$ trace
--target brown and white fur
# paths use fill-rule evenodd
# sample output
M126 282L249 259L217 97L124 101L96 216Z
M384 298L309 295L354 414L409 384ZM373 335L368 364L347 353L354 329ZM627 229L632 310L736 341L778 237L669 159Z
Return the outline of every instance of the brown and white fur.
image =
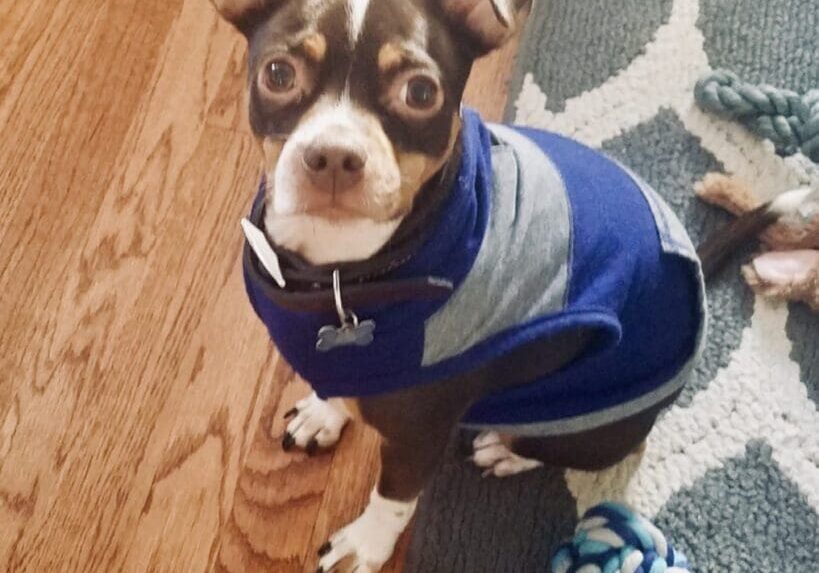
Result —
M364 260L376 253L405 219L417 211L418 194L449 161L456 161L461 98L474 59L502 44L514 31L516 14L524 0L212 0L215 6L248 40L250 124L262 150L267 183L264 227L270 239L314 264ZM453 429L472 403L494 391L540 378L566 365L582 352L590 335L580 329L544 342L533 343L470 374L405 390L356 400L353 408L382 435L381 473L366 510L319 549L319 571L376 572L389 559L396 541L411 518L419 494L438 463ZM597 470L619 461L643 442L661 409L675 397L628 419L589 431L555 438L514 438L489 432L477 436L473 460L490 475L505 476L545 464ZM291 418L282 445L313 450L333 446L351 415L339 400L323 401L313 394L288 413ZM731 250L749 234L743 229L720 243L716 251Z

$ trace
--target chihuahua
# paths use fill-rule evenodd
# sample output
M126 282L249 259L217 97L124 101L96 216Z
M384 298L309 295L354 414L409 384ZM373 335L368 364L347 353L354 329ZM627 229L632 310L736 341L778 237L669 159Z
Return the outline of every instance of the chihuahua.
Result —
M546 464L594 471L616 463L641 446L661 410L677 398L702 347L706 322L703 278L730 252L804 198L779 199L740 220L697 253L678 219L652 189L625 167L580 144L548 132L485 123L460 102L474 59L503 44L514 31L522 0L212 0L218 12L248 38L249 120L263 154L263 177L245 228L243 267L248 297L281 353L315 391L289 411L283 447L315 451L334 446L353 411L381 434L381 472L364 512L319 548L318 571L376 572L387 562L455 428L476 429L472 460L489 475L507 476Z

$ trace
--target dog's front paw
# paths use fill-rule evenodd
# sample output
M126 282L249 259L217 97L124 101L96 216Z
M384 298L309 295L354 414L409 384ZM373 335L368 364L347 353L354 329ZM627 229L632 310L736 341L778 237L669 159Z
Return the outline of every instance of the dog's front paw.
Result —
M333 446L339 439L343 428L350 419L350 415L342 402L338 400L326 401L320 398L314 393L299 401L285 416L291 419L288 424L281 444L286 451L296 446L303 449L309 454L313 454L320 448L327 448Z
M534 469L544 465L540 461L522 457L514 453L503 441L500 435L493 431L485 431L478 435L473 442L473 454L471 459L476 466L484 469L483 476L506 477Z
M368 573L377 573L392 555L396 542L413 515L417 500L406 502L385 499L378 494L377 490L373 490L367 508L357 519L339 531L319 549L319 573L341 573L345 572Z

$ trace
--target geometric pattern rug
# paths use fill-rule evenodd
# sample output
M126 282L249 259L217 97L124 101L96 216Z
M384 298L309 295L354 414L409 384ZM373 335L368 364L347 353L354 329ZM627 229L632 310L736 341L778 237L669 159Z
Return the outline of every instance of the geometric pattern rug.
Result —
M408 573L461 572L546 572L553 549L572 530L583 510L603 499L624 500L651 517L671 541L688 556L693 571L750 573L819 571L819 316L803 305L774 303L753 295L740 278L740 265L754 251L752 245L707 286L710 321L706 351L681 399L661 417L651 435L645 452L601 473L543 470L504 479L481 479L479 471L465 463L456 443L421 501L405 569ZM801 155L782 159L771 147L734 123L716 118L694 106L693 90L696 80L716 67L731 70L746 82L770 84L802 93L819 86L819 1L808 0L536 0L522 39L506 120L562 133L602 150L629 166L658 190L683 221L696 244L730 217L694 197L693 187L708 172L732 173L753 185L756 196L768 198L807 182L818 169Z

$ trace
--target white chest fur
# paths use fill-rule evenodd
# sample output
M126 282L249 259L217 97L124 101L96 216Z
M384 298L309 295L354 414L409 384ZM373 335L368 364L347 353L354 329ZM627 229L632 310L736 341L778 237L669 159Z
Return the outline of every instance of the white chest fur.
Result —
M365 218L334 222L322 217L306 214L279 216L269 211L265 218L265 227L268 234L275 243L300 254L312 264L326 264L332 262L346 262L367 259L377 252L390 238L401 222L401 218L384 222L380 222Z

